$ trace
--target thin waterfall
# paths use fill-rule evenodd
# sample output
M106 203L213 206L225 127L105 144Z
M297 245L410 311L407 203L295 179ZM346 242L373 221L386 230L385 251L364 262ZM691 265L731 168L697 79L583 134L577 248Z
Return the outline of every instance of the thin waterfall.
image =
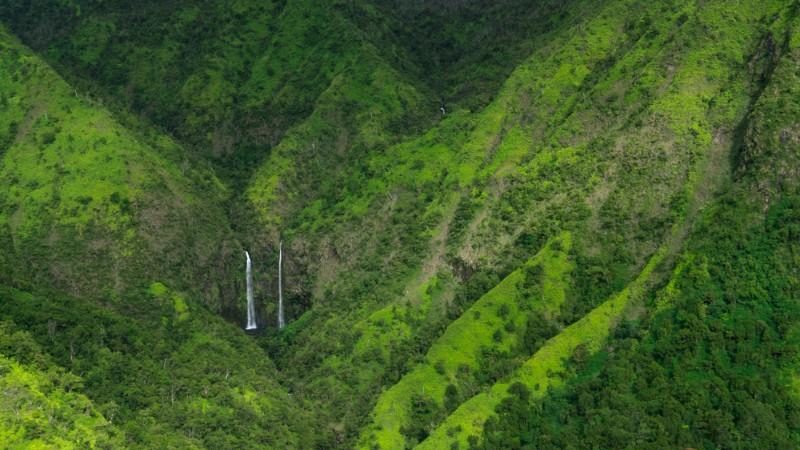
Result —
M279 244L278 277L278 328L281 329L285 327L284 312L283 300L282 289L282 241L280 241Z
M249 253L245 250L246 258L246 281L247 303L247 321L246 330L253 330L257 328L255 316L255 311L252 278L252 265Z

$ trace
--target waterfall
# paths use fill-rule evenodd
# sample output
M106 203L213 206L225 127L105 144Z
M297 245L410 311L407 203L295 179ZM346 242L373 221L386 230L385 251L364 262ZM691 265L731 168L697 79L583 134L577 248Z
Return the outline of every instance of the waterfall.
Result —
M284 328L285 324L284 317L283 298L282 291L282 241L280 241L279 244L278 277L278 328L280 329Z
M251 259L249 253L245 250L246 258L246 281L247 303L247 321L246 330L253 330L257 328L255 317L255 310L253 290L252 279L252 268Z

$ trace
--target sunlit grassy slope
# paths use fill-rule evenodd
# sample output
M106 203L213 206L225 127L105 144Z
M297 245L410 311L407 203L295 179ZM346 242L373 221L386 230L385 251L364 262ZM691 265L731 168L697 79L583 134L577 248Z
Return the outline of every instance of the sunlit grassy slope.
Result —
M587 360L581 351L562 361L565 371L556 381L562 385L543 394L531 389L532 402L520 401L520 387L509 390L489 421L486 430L469 438L469 448L488 449L510 446L540 448L588 447L617 448L713 447L796 447L799 439L792 420L799 408L792 390L799 364L795 356L798 311L795 300L800 286L795 272L797 243L793 219L797 214L797 183L783 176L796 171L799 146L796 126L800 111L794 92L797 86L799 10L796 5L779 9L769 20L765 39L758 44L769 61L751 98L749 110L739 129L743 138L730 155L733 178L724 185L719 200L689 208L694 230L686 232L685 245L667 247L685 249L675 269L664 276L669 281L641 299L646 309L631 310L606 345L594 348L599 354ZM441 428L428 441L435 446L447 441ZM699 176L695 199L708 201ZM708 165L702 172L714 177L719 164ZM466 409L479 412L479 402ZM447 421L461 422L455 413Z
M592 81L591 94L603 98L628 98L627 104L641 103L627 112L630 117L615 128L606 128L602 140L590 144L593 150L607 148L612 152L605 154L592 153L596 165L612 163L613 170L625 170L629 175L614 172L613 188L588 176L584 184L595 188L582 193L587 202L596 201L597 196L606 196L607 206L634 208L640 216L623 235L647 229L658 223L665 225L676 219L692 219L695 212L719 186L724 175L732 146L732 136L758 86L758 69L743 72L734 60L738 55L756 52L764 35L754 29L750 34L740 31L741 21L759 22L758 4L739 5L735 15L726 5L708 5L694 12L692 3L671 3L674 16L662 16L658 20L644 12L648 24L647 39L634 40L623 38L628 45L622 54L613 53L604 60L604 72L595 78L575 69L588 52L576 53L574 57L551 56L560 61L562 69L547 71L547 81L557 93L549 98L547 83L541 91L539 110L550 101L564 104L564 91L558 88L559 74L574 74ZM427 433L415 433L402 412L403 405L422 401L409 395L394 398L394 387L380 397L368 432L375 440L365 439L365 447L374 442L383 448L403 448L409 440L424 438ZM600 345L614 320L592 327L593 333L582 329L586 324L593 323L592 315L606 315L600 309L568 328L543 349L544 353L532 363L538 370L546 366L556 373L556 366L580 344ZM463 446L475 427L494 412L490 395L477 397L457 410L424 444L436 449L448 445L451 437ZM601 130L586 130L586 118L597 113L597 105L584 101L569 105L563 121L549 121L550 134L579 148L581 135L591 135ZM565 34L577 44L586 35L594 37L591 43L602 53L603 29L610 41L621 36L614 32L615 21L625 16L618 8L629 8L631 3L607 4L605 10L580 27L580 32ZM612 211L600 209L587 214L577 222L582 232L576 240L599 233L609 233L609 229L592 229ZM694 34L697 26L710 27L730 37L718 48ZM406 376L410 385L425 386L424 379L436 379L436 373L430 369L426 377L413 370ZM518 69L506 85L532 85L533 81L520 82L531 75ZM442 407L444 384L428 392L427 398ZM623 293L606 305L620 313L628 296ZM635 66L641 70L637 84L629 86L625 77ZM653 171L647 188L637 188L647 168ZM681 245L673 239L661 251L673 252ZM526 380L531 388L536 384L547 385L534 377ZM666 194L680 178L683 188ZM534 60L537 68L546 67L546 58ZM683 165L687 170L682 176L674 170ZM623 30L630 26L619 20L616 26ZM563 185L554 196L568 194ZM783 4L775 2L773 11L781 11ZM515 135L509 132L505 137L512 143ZM681 28L676 32L673 20L680 22ZM579 154L585 162L590 154L583 152ZM668 5L653 5L654 9L662 10ZM611 45L607 49L619 52L619 47ZM548 358L549 363L542 366L541 358ZM635 242L627 242L628 248L635 248ZM504 395L506 385L496 391ZM543 125L545 136L549 126Z
M457 377L461 385L475 385L474 389L478 389L482 382L474 373L480 370L481 360L481 351L486 350L504 354L508 359L511 348L518 344L518 335L524 333L526 325L524 311L536 311L546 315L556 315L564 300L570 266L565 257L570 249L570 236L567 234L544 249L521 269L514 272L477 301L458 319L451 324L443 335L429 349L424 362L416 367L381 396L374 412L375 418L374 438L384 447L399 447L403 445L400 429L411 421L411 404L414 398L427 396L437 402L443 402L449 381Z
M141 319L142 342L121 347L115 367L99 349L75 364L65 344L47 344L46 319L35 319L40 345L55 351L57 363L71 371L98 364L84 392L101 410L122 394L107 392L113 381L134 384L148 401L131 407L122 432L152 447L150 413L177 442L211 449L242 445L244 435L277 426L275 440L258 433L261 443L290 448L487 448L531 437L513 428L546 406L581 421L589 409L576 393L593 376L620 362L610 349L623 341L616 329L641 326L645 337L651 314L675 315L680 331L706 319L683 320L691 281L710 259L730 270L731 261L697 253L697 232L717 236L711 216L771 217L767 242L746 242L783 252L778 260L760 257L747 264L776 267L787 284L768 284L771 298L797 284L786 264L790 238L797 163L795 66L797 1L698 1L672 0L441 2L347 1L119 2L11 0L0 7L0 18L71 82L68 86L36 56L4 34L0 59L0 179L7 187L0 195L0 281L27 290L43 285L99 301L117 313ZM242 319L241 246L254 254L259 317L268 332L249 340L207 313L199 300L233 321ZM131 363L129 351L167 338L179 329L171 348L148 355L150 363L170 354L174 364L148 367L158 389L109 375ZM284 242L284 285L289 327L274 331L277 244ZM727 446L706 428L670 423L658 429L684 425L667 446L699 447L696 436ZM258 352L253 340L275 360L227 386L228 371L242 370ZM535 445L558 448L562 422L527 422L528 430L549 430ZM774 318L788 305L777 301L773 312L758 316L788 344L795 328ZM791 366L764 366L764 379L792 378ZM734 364L719 379L730 380L750 371ZM209 362L205 372L192 373L191 354ZM671 341L669 355L687 355L691 346ZM768 415L785 424L793 417L788 408ZM742 291L767 304L766 288ZM606 441L581 441L583 447L617 448ZM719 295L735 305L740 285ZM218 389L210 400L203 384L210 379ZM278 378L293 394L288 397L271 378ZM573 431L592 426L562 421ZM253 412L251 428L238 428ZM629 358L651 358L637 349Z
M4 188L0 194L0 230L8 265L3 272L5 281L29 286L58 288L76 295L114 297L133 287L141 287L163 277L204 297L207 304L219 307L222 284L212 280L208 272L221 272L225 257L217 243L231 239L223 212L218 205L225 190L211 173L195 169L188 163L181 148L166 136L131 132L118 124L100 104L80 94L66 83L49 67L4 31L0 31L0 72L0 101L4 106L0 111L0 175Z
M0 137L0 178L4 187L0 194L0 284L13 286L0 288L0 319L11 324L2 330L12 333L1 349L3 397L4 444L12 443L19 448L206 448L305 447L296 427L307 422L276 381L276 370L263 352L232 325L209 312L208 306L218 308L223 284L209 274L226 272L225 252L236 246L219 203L225 189L210 172L192 167L172 139L156 133L137 133L123 128L100 104L77 93L46 64L4 31L0 31ZM19 365L19 358L31 358L17 332L30 334L44 358L37 366ZM113 428L98 412L115 421Z

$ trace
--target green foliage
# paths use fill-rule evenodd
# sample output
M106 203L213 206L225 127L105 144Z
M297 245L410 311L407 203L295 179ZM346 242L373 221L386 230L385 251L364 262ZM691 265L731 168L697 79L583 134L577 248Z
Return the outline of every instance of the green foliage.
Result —
M102 295L117 296L167 272L170 281L201 295L201 281L212 268L214 258L222 258L215 242L231 238L220 203L224 194L215 178L206 171L179 164L175 159L182 159L180 147L167 137L129 131L116 122L107 111L95 102L81 97L40 60L0 28L0 95L11 100L9 108L0 109L0 133L7 134L11 143L0 155L0 182L7 187L0 192L0 227L5 235L2 252L14 260L14 284L27 287L47 286L85 297ZM219 294L215 295L211 285L205 285L210 289L202 294L208 306L221 309Z
M467 445L471 437L481 435L484 425L494 414L494 410L509 394L508 387L518 382L525 385L538 397L545 395L548 388L560 386L565 380L566 360L577 351L583 351L587 348L593 352L597 351L606 339L614 323L624 312L631 302L641 296L655 268L662 261L665 251L660 251L653 258L634 282L620 293L611 298L549 340L526 361L515 370L493 380L491 387L466 401L441 424L419 448L438 448L454 439L461 445ZM448 433L452 429L460 429L458 433Z
M14 330L13 323L3 322L0 326L0 387L4 395L0 398L0 440L5 448L109 449L122 448L124 435L107 418L102 415L92 401L80 392L82 388L82 380L74 375L57 368L28 333Z
M80 446L152 448L526 448L796 447L795 314L789 299L794 291L798 128L797 5L785 0L731 2L674 0L442 2L276 0L186 1L11 0L0 3L0 20L57 69L71 85L3 30L0 38L0 283L23 290L5 289L0 316L8 321L0 351L18 373L39 380L25 395L64 411L57 428ZM284 241L284 289L290 325L247 337L209 311L242 320L242 245L254 256L259 326L274 316L276 245ZM15 438L30 441L41 425L10 420ZM53 373L63 374L70 386L58 386Z
M69 380L73 373L82 374L83 383L75 388L90 397L99 410L112 415L116 427L124 432L133 447L160 448L167 443L185 448L260 448L264 446L299 448L307 446L302 439L309 439L302 427L308 421L275 380L275 367L261 356L260 349L232 327L201 308L181 311L175 309L181 296L160 283L153 283L149 294L142 292L127 298L125 312L117 313L84 301L58 295L31 295L5 288L0 293L4 307L0 316L16 325L3 329L13 337L20 335L19 329L27 330L37 343L0 342L0 351L23 361L36 361L44 358L70 371L63 376ZM32 345L43 357L27 353Z
M786 46L781 59L773 62L766 88L759 89L744 127L751 138L743 143L745 159L740 162L738 180L701 221L687 246L688 250L665 287L648 303L654 310L640 322L619 327L607 349L588 361L573 361L570 370L578 376L540 401L531 402L511 396L497 406L497 416L487 422L483 439L473 448L563 448L567 447L636 448L694 447L699 448L744 448L763 447L790 448L798 446L796 393L791 390L797 369L797 325L800 318L795 302L799 284L791 274L797 245L791 224L798 205L796 186L787 186L764 207L763 197L749 195L763 185L763 166L782 166L796 158L793 143L775 140L797 116L796 102L780 100L795 82L798 54ZM796 9L790 9L775 22L796 29ZM771 111L771 125L762 122L764 111ZM781 114L773 109L779 103Z
M570 268L566 255L571 243L570 235L566 234L559 239L555 240L530 261L527 266L544 266L542 270L527 269L513 272L480 299L458 319L451 324L440 338L433 343L425 357L425 362L418 365L390 389L381 395L373 413L373 425L366 429L371 433L362 435L361 445L368 448L373 440L381 447L396 447L419 441L420 432L408 433L408 429L419 430L418 420L408 399L422 395L440 405L450 402L447 411L452 409L453 398L452 389L449 398L447 393L450 386L459 387L468 393L494 382L516 365L510 351L518 345L516 333L506 336L501 329L506 317L518 318L521 310L533 310L553 315L562 302ZM545 286L538 292L519 290L522 285L533 284L525 280L530 277L538 277L535 283ZM425 426L425 436L443 418L436 414ZM526 323L518 323L521 329Z
M580 376L533 406L526 399L510 396L497 407L498 416L487 423L483 442L475 448L626 448L654 448L677 447L713 448L796 447L800 441L796 428L800 412L786 379L795 376L797 367L797 329L800 313L795 302L798 286L788 273L792 263L783 256L798 244L785 235L786 218L796 215L797 196L784 197L768 214L766 223L747 223L752 207L729 196L695 233L690 249L692 257L669 284L669 306L631 329L620 329L610 343L613 352L602 354L582 367L574 362L571 369Z

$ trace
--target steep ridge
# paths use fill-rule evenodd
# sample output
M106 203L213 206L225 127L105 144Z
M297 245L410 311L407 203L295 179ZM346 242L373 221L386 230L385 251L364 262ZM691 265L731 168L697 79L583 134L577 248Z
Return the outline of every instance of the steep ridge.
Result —
M765 63L755 71L758 86L751 96L749 110L739 128L741 140L734 143L733 178L719 198L699 213L678 263L665 286L643 297L648 313L632 315L594 358L573 358L566 363L567 385L550 391L542 401L532 399L530 393L516 385L487 424L487 432L479 439L472 438L468 448L562 448L566 446L616 448L712 447L744 448L763 447L788 448L796 446L799 438L791 420L798 410L795 383L798 366L794 353L798 316L796 264L797 243L793 218L797 218L797 184L792 176L800 149L796 127L800 112L796 98L798 58L798 4L785 5L770 18L765 35L753 60Z
M666 54L670 48L680 49L680 53L670 55L670 65L666 66L667 77L662 78L666 90L654 86L653 92L662 92L657 99L640 110L634 110L630 122L650 123L652 128L638 126L634 128L625 122L616 134L606 133L606 139L616 139L609 144L617 148L625 145L625 152L620 154L624 159L618 160L615 165L632 165L637 170L661 167L661 162L651 159L634 160L635 146L643 144L642 138L646 138L650 146L662 140L666 154L660 154L673 159L666 167L673 167L688 163L690 168L684 179L685 187L674 192L669 209L661 212L644 209L645 214L656 214L650 220L668 221L695 214L697 208L714 192L713 182L719 183L718 171L724 171L725 149L731 146L729 138L743 114L747 104L748 94L757 88L751 86L751 74L741 70L737 64L725 65L726 57L724 53L715 55L722 64L714 65L714 57L710 53L718 52L708 43L687 37L693 35L696 24L714 24L720 33L731 32L732 26L745 18L757 23L758 16L753 9L755 5L742 6L736 18L728 18L720 6L707 5L701 10L694 11L690 2L684 6L689 9L674 8L674 17L685 23L685 39L675 35L669 17L663 17L665 36L674 42L674 47L668 45L659 49ZM596 81L595 90L602 90L610 85L610 80L626 67L632 67L631 63L644 57L648 48L658 39L659 23L654 23L648 39L636 44L624 54L615 56L607 70L609 75ZM462 445L466 445L466 439L475 423L480 423L486 419L462 416L446 423L431 436L430 448L440 448L446 445L450 435ZM727 49L731 57L754 52L762 36L756 32L749 35L737 31L738 47L734 46ZM634 194L639 204L622 203L619 194L630 195L634 192L625 193L624 182L633 181L618 173L614 178L617 184L610 200L640 209L647 206L648 200L641 191ZM555 126L556 134L570 133L575 138L575 132L569 128L570 122L586 118L578 104L571 107L565 121ZM656 253L646 272L667 252L674 255L680 245L680 235L667 240L667 247ZM614 8L631 6L623 3L607 5L606 14L598 14L594 21L595 27L605 24L603 18L624 17ZM443 391L430 390L428 400L442 408ZM405 444L394 439L383 441L378 437L377 444L386 448L400 448ZM671 173L660 169L660 178L651 178L651 182L664 181L667 189L675 189L675 181L668 181L663 177ZM724 105L715 104L714 96L722 94L723 98L733 95L734 101ZM663 195L656 184L650 184L645 195ZM716 82L707 75L709 66L720 72L715 76ZM574 325L579 329L586 323L592 323L591 315ZM577 236L592 236L592 230L584 228ZM633 223L632 230L643 229L649 224ZM574 347L570 347L556 359L568 357ZM658 58L658 65L645 66L645 71L654 69L664 63ZM685 234L688 228L679 227L671 233ZM708 96L710 108L701 105L704 95ZM684 156L674 153L681 148L691 151ZM416 400L407 397L403 401L424 404L424 400ZM477 399L472 405L486 405L491 403ZM377 436L389 430L378 426ZM697 64L703 64L703 73L696 71ZM774 11L780 11L781 3L774 3ZM395 424L392 429L395 433L403 426ZM678 101L682 104L680 111L674 109ZM573 333L568 331L563 339L568 340ZM425 386L418 378L413 384ZM427 433L423 430L418 436L424 438ZM379 420L380 412L376 411L375 420ZM608 304L613 305L623 300L615 300ZM704 172L701 167L707 167L710 172ZM577 345L581 341L572 341L571 345ZM712 160L710 164L703 163L707 159ZM595 336L599 342L603 340L600 336ZM492 411L492 407L488 406L485 411ZM584 302L584 308L592 303ZM662 132L657 129L666 125ZM693 109L692 102L698 103ZM598 219L592 218L589 224ZM604 330L602 325L596 329ZM435 417L431 423L437 423ZM616 299L628 297L624 295ZM697 197L698 201L690 200Z
M683 241L692 226L698 211L705 207L710 198L697 193L691 200L687 216L683 221L676 223L666 241L652 257L639 275L619 293L604 302L546 342L526 361L506 379L463 403L435 429L428 438L415 448L426 449L442 448L448 445L469 446L469 437L482 435L482 427L506 397L517 394L508 388L516 383L517 389L520 384L531 391L529 399L534 400L547 394L549 389L560 386L563 382L566 362L578 351L590 354L595 353L602 348L614 327L639 304L658 281L658 269L664 271L664 263L676 257L676 252L683 247ZM717 192L726 178L715 176L719 160L714 153L718 152L729 158L731 147L717 145L711 150L690 190L694 192Z
M0 14L29 45L40 51L72 82L103 97L118 111L132 110L180 140L187 148L213 161L219 174L238 190L286 131L312 114L318 98L345 67L352 66L364 43L379 41L382 54L396 60L406 60L390 45L387 21L364 2L315 2L296 0L270 2L239 0L231 3L142 1L134 5L121 1L99 2L83 0L29 2L12 0L0 6ZM363 22L363 30L352 22Z
M4 31L0 30L0 140L0 179L5 187L0 194L0 319L31 334L52 363L45 367L64 374L66 393L33 370L9 360L9 371L1 376L11 391L21 390L19 378L30 378L29 393L8 401L31 410L30 421L9 422L10 438L32 446L36 444L37 410L63 414L64 439L72 439L69 444L84 448L97 438L99 448L120 447L111 434L122 436L133 447L219 448L304 447L308 434L297 430L310 422L276 381L276 369L257 346L233 326L207 310L227 294L218 284L232 275L211 276L215 271L225 274L225 247L237 248L219 203L225 191L211 173L191 167L182 157L183 149L162 134L140 134L125 129L100 105L77 94L44 63ZM11 346L2 350L4 360L22 350ZM116 432L96 412L115 417ZM44 438L53 446L61 442L49 430Z
M607 390L617 389L614 368L626 364L611 350L619 345L630 358L658 358L642 350L630 350L629 328L640 326L642 342L662 337L649 320L683 333L679 316L697 314L691 300L703 278L731 290L740 286L707 269L708 262L756 264L711 251L710 236L722 239L713 217L724 219L753 253L766 246L782 256L756 260L780 272L787 283L760 282L776 299L762 319L790 345L792 333L773 325L792 288L791 246L796 145L792 96L792 2L641 0L546 2L377 2L143 2L138 10L125 2L6 2L0 16L73 82L107 102L124 130L94 100L69 100L59 116L41 95L3 95L0 134L8 193L0 201L0 244L17 253L0 256L0 281L29 291L46 284L136 318L140 334L176 341L148 359L171 355L171 365L147 368L162 388L145 405L129 406L124 431L147 447L147 427L135 428L134 412L166 419L165 431L180 444L220 448L254 445L243 437L256 432L258 442L285 448L503 448L535 443L537 448L564 448L573 440L587 447L621 448L620 440L579 440L582 428L602 436L576 397L599 372ZM278 372L268 362L217 392L226 399L206 402L203 382L261 355L253 342L208 314L199 301L235 321L244 318L241 241L253 256L258 318L271 327L253 339L278 363ZM132 163L140 177L96 177L104 183L81 185L61 168L97 173L99 164L60 150L70 134L57 130L101 121L86 110L97 111L116 137L110 152L114 175ZM274 331L278 244L284 242L287 328ZM702 447L695 438L719 443L704 430L685 432L667 423L676 441L631 440L627 445ZM74 371L106 360L99 349L78 364L62 342L57 363ZM87 380L86 394L105 411L110 383ZM791 364L776 356L765 378L793 377ZM198 352L213 361L202 375L192 373L189 355ZM731 161L737 169L737 186L719 203L714 198L728 185ZM775 400L776 430L791 417L791 408ZM45 315L34 320L41 346L49 348ZM105 135L78 143L106 156ZM261 411L251 428L237 428L245 411ZM6 93L27 92L26 83L10 76ZM769 231L761 240L744 238L762 223ZM550 420L540 409L548 408L574 420ZM80 96L58 80L59 98ZM286 423L274 438L256 430ZM746 225L730 218L740 211L755 223ZM294 394L289 398L272 378L280 378ZM153 130L152 124L170 133L181 146ZM52 285L39 267L61 276ZM181 413L156 405L167 398ZM80 231L74 242L62 237L73 228ZM72 198L70 192L98 192L90 197ZM96 381L112 369L100 363ZM41 24L51 24L58 32L46 35ZM45 173L19 181L19 173ZM8 319L30 317L17 310ZM513 428L533 416L526 429ZM210 338L202 328L215 323ZM548 432L532 438L533 427ZM636 408L636 394L624 397ZM212 429L222 422L229 433Z
M663 251L657 253L639 277L627 288L620 293L602 304L546 342L532 357L511 374L508 380L494 385L489 389L464 402L440 424L433 431L422 443L414 448L427 449L446 448L446 445L468 446L470 436L480 436L483 425L504 398L516 394L508 389L512 384L520 383L533 391L532 399L546 393L548 388L561 385L564 361L580 347L589 352L597 351L608 336L609 331L635 297L640 296L654 269L661 261L664 255Z
M127 290L147 285L158 278L202 296L207 305L219 308L223 291L230 295L230 287L208 273L225 273L225 246L235 246L223 210L218 206L225 192L213 174L188 166L179 146L165 136L137 134L122 128L101 106L81 97L42 62L1 30L2 48L0 97L5 106L0 113L0 140L3 144L0 166L0 179L6 187L0 194L0 232L9 264L3 272L6 284L12 280L23 287L52 287L81 297L118 296Z
M446 331L429 349L424 362L416 367L390 389L382 394L375 408L375 439L383 448L403 448L402 434L414 434L404 430L418 417L412 417L409 407L416 413L420 412L414 402L423 402L429 397L438 402L452 401L454 385L447 382L457 376L459 385L477 391L492 377L481 365L489 364L502 365L502 359L510 354L515 346L521 346L523 340L529 340L529 335L540 331L526 328L535 325L533 318L550 318L557 316L564 299L570 265L567 260L571 241L568 233L552 242L522 268L512 273L475 303L458 319L451 324Z

